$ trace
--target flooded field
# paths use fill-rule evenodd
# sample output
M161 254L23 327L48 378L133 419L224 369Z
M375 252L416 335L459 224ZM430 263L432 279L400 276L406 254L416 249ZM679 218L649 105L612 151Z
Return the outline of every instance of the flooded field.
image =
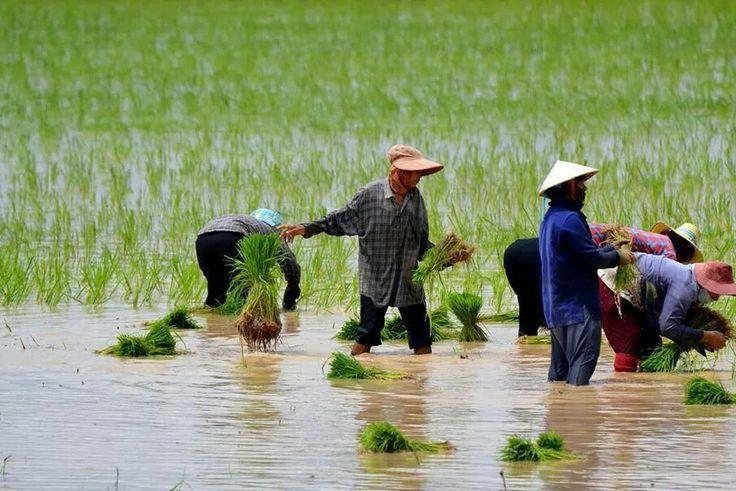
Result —
M333 350L346 350L348 346L331 339L345 315L285 314L285 338L276 353L247 355L247 368L242 365L236 333L224 317L199 316L206 329L179 333L191 353L173 358L123 360L94 353L113 342L117 333L140 330L143 321L156 318L160 312L109 307L95 313L82 306L48 313L32 308L4 312L0 348L0 459L6 458L0 489L183 489L302 488L445 489L449 487L493 489L511 489L632 489L636 488L677 489L730 488L736 468L736 410L726 407L688 407L682 404L685 375L613 374L610 351L606 347L591 387L576 388L546 383L548 346L514 344L515 330L511 324L487 326L493 341L479 345L459 345L455 342L437 342L433 356L410 356L404 344L385 344L362 361L413 375L411 380L332 382L324 378L323 365ZM413 437L450 441L456 448L451 454L421 457L368 455L358 451L357 433L364 424L385 418ZM554 428L581 458L571 462L513 465L499 462L499 452L509 434L533 435ZM720 378L733 389L730 373L723 371Z

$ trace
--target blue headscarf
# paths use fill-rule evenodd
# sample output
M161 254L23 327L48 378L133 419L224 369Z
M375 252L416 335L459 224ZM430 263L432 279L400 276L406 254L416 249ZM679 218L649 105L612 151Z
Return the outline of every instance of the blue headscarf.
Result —
M282 224L282 216L279 212L264 208L260 208L253 211L250 215L255 218L268 224L274 227L278 226Z

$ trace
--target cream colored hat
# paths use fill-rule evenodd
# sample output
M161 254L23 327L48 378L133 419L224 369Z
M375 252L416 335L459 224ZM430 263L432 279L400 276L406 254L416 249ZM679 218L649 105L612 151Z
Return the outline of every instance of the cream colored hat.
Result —
M563 183L583 176L586 180L594 176L599 171L597 169L566 161L557 160L553 167L542 184L538 192L540 196L549 189Z
M694 248L694 253L689 263L698 263L703 262L704 258L701 250L699 246L701 239L701 233L697 226L690 223L684 223L678 228L674 229L664 222L658 222L651 228L651 232L659 234L666 234L671 231L686 241Z

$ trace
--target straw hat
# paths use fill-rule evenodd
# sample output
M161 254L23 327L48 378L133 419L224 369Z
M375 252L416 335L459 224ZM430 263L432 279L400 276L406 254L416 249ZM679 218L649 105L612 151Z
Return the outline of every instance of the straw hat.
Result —
M402 144L396 144L389 149L387 153L389 162L395 167L401 170L408 171L415 171L420 172L422 176L433 174L443 169L444 165L440 163L427 159L420 151L410 146Z
M734 282L732 268L730 265L719 261L710 261L703 263L699 263L694 266L694 274L698 284L710 292L719 295L736 295L736 285Z
M565 182L582 177L586 180L598 173L598 169L566 161L557 160L553 167L545 179L539 190L539 196L543 195L549 189Z
M659 234L666 234L671 231L694 247L694 253L690 262L695 263L703 262L703 255L699 247L699 243L701 238L701 234L698 227L690 223L684 223L676 229L672 229L670 226L663 222L658 222L651 228L651 232Z

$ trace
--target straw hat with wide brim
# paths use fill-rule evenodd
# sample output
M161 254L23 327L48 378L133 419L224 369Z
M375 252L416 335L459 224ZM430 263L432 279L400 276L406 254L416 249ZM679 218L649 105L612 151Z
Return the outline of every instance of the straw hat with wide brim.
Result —
M701 236L699 229L694 225L690 223L684 223L678 228L674 229L664 222L658 222L651 228L651 232L665 235L669 232L671 232L683 239L694 248L694 253L690 263L699 263L704 261L702 252L699 247Z
M427 159L420 151L413 147L402 144L398 144L393 146L388 150L387 154L389 162L395 167L404 171L413 171L420 172L422 176L429 175L438 172L444 168L443 164Z
M719 295L725 295L736 296L736 284L734 283L732 267L725 263L718 261L710 261L708 262L695 264L694 269L695 278L698 284L710 292Z
M598 173L598 169L566 161L557 160L553 167L542 184L538 192L541 197L547 190L565 182L580 178L586 180Z

